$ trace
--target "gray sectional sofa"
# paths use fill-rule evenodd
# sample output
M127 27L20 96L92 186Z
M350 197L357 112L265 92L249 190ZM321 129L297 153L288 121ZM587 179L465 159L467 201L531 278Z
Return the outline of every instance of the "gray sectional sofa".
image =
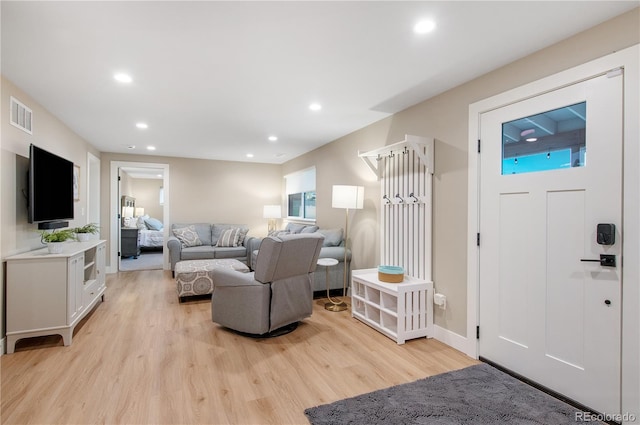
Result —
M210 259L235 259L249 265L251 250L247 247L252 246L253 237L246 235L249 229L246 225L230 224L186 223L176 223L171 226L171 235L167 241L172 272L175 272L175 264L180 261L187 260Z
M324 241L318 258L332 258L338 260L338 264L329 268L329 286L331 290L342 289L343 285L345 250L345 246L343 238L343 229L319 229L318 226L293 223L288 223L284 230L274 232L275 236L288 234L319 233L324 236ZM317 267L313 275L313 290L316 295L321 295L326 294L326 272L325 267ZM262 240L261 238L254 238L249 242L250 253L248 265L253 271L259 246ZM347 268L347 288L349 287L350 281L350 271L351 251L346 248Z

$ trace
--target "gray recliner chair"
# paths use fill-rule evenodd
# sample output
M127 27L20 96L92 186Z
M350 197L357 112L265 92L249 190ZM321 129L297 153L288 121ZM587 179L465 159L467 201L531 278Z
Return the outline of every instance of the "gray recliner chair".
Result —
M277 237L268 237L263 239L256 259L255 271L251 273L241 273L220 268L213 271L214 288L211 303L212 321L233 330L256 336L274 336L293 330L299 321L312 315L313 289L313 275L324 238L321 234L302 234L284 235Z

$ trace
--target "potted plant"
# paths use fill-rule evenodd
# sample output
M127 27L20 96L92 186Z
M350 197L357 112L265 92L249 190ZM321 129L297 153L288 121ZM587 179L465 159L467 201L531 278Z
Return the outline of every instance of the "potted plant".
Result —
M75 239L75 232L71 229L65 229L61 230L54 230L50 232L45 230L41 231L41 241L43 244L47 244L50 253L58 253L62 252L62 243L67 241Z
M90 234L97 234L99 231L99 226L95 223L88 223L86 225L72 229L75 234L78 241L83 242L88 240Z

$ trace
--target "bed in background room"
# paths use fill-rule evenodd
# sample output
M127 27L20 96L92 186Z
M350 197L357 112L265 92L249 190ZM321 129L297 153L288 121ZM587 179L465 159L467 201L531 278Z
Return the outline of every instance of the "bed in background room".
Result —
M134 217L138 211L144 210L136 207L136 199L128 196L123 196L122 201L123 215L122 225L124 229L138 228L138 248L143 249L163 249L164 245L164 237L163 222L156 218L151 217L147 214Z
M159 230L156 230L156 228L149 228L145 221L145 227L139 227L139 245L141 249L162 249L164 245L164 232L162 223L159 220L151 218L161 224Z

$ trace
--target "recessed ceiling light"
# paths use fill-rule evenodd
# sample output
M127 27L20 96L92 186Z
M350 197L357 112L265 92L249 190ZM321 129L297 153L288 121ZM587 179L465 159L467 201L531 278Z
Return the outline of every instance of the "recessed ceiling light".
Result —
M123 73L117 73L114 75L114 79L122 83L130 83L132 82L132 78L130 75Z
M131 145L127 146L127 149L131 149L129 150L135 149L136 146L134 145Z
M136 123L136 127L140 129L146 129L148 128L148 124L147 124L143 122L138 122L140 123Z
M309 109L313 111L318 111L322 109L322 106L318 103L313 103L309 105Z
M156 149L156 147L154 146L147 146L147 150L151 151L155 151Z
M431 32L435 29L436 25L434 21L430 20L424 20L419 22L415 25L413 29L416 34L426 34Z
M246 156L248 158L252 158L255 156L251 153L247 153Z
M536 142L538 139L534 137L530 138L527 138L526 141L529 142Z
M274 142L278 140L278 137L274 135L270 136L269 135L268 140Z

